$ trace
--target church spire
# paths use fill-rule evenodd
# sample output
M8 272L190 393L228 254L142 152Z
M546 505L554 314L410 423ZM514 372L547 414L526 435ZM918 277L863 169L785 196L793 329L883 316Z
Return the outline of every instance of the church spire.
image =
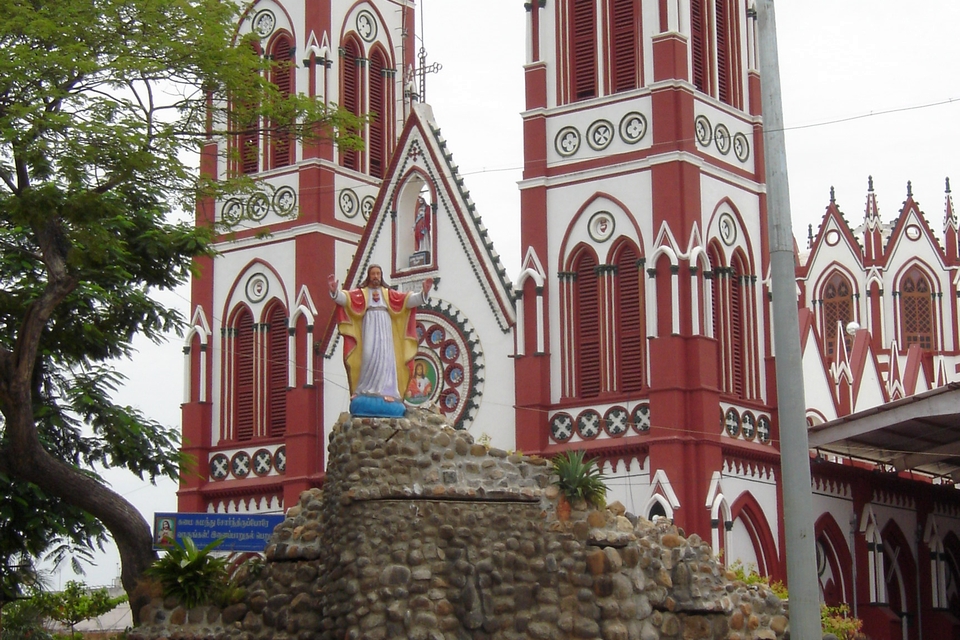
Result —
M872 176L868 176L868 188L864 224L864 262L868 265L876 264L881 259L883 252L882 224L874 188Z
M944 229L945 251L948 264L955 265L960 265L960 231L958 231L958 221L956 213L953 206L949 176L945 180L945 208Z

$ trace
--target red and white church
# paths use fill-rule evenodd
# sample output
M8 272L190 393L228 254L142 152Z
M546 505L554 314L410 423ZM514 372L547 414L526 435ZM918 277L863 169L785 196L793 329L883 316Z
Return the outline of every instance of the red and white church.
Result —
M258 34L262 54L281 61L271 78L279 87L375 115L366 127L364 151L342 151L326 143L300 144L268 132L209 142L201 166L211 176L254 175L263 189L249 197L199 203L196 224L239 220L235 232L220 239L217 258L200 260L192 286L191 327L184 346L183 448L198 464L181 482L181 511L279 511L324 479L326 430L349 405L347 386L326 278L331 273L355 287L371 264L379 264L389 285L413 291L429 276L438 284L429 304L418 311L418 387L405 390L409 404L436 406L453 424L494 446L547 456L573 448L601 457L611 495L639 515L668 517L711 543L727 562L739 560L776 579L785 579L783 512L769 273L756 15L750 0L534 0L525 4L527 50L523 120L524 166L520 190L520 273L506 273L468 189L428 104L419 103L414 0L260 0L250 5L238 30ZM826 603L851 603L872 638L960 637L960 412L960 260L957 219L947 186L942 225L933 228L909 190L899 211L884 222L871 181L863 213L849 223L832 195L820 228L797 255L797 281L820 581Z

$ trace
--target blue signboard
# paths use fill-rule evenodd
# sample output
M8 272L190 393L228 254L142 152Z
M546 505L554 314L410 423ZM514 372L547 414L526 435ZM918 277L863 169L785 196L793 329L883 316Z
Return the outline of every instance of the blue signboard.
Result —
M154 549L163 549L175 540L182 544L183 538L190 537L197 547L201 548L218 539L224 540L216 549L220 551L238 551L263 553L275 527L284 521L285 516L281 514L246 514L236 513L230 514L208 513L156 513L154 519Z

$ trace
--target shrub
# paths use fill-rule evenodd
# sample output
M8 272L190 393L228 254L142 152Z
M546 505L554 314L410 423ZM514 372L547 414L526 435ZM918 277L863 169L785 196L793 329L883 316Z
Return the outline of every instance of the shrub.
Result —
M228 583L228 558L214 556L213 551L223 540L219 539L198 550L191 538L185 537L182 544L176 541L167 551L165 555L156 561L145 573L149 576L155 578L160 582L165 596L174 596L185 606L189 608L219 600Z
M831 607L821 604L821 619L822 629L824 633L831 633L841 640L857 640L864 637L860 632L863 624L861 620L850 616L850 612L849 608L846 604L842 604L836 607Z
M552 471L559 477L555 483L566 498L571 501L581 498L598 508L603 508L606 504L605 499L607 488L596 458L584 460L584 451L569 451L559 454L552 459Z

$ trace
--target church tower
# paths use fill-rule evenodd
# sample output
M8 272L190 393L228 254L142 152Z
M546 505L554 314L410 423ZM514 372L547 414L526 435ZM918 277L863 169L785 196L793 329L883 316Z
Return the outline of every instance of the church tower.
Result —
M517 448L549 455L568 449L584 449L603 460L613 498L637 514L670 516L689 533L698 533L728 558L753 563L765 574L781 576L780 502L775 482L779 468L769 312L768 259L755 11L750 0L536 0L527 3L526 110L523 114L525 163L521 191L522 272L518 280L516 371Z
M255 123L244 133L210 142L203 151L200 169L210 177L247 174L257 179L258 191L247 197L199 203L197 225L226 220L235 223L234 231L217 239L218 258L200 260L192 286L190 327L185 344L185 387L182 411L184 452L196 460L197 468L184 475L179 494L179 510L230 512L276 510L294 503L302 490L318 484L323 465L323 360L318 346L333 310L326 280L329 273L344 278L372 207L410 105L404 93L404 73L414 62L414 0L260 0L250 3L238 26L238 37L254 31L256 52L278 62L269 79L283 92L297 92L338 105L356 114L375 114L361 133L366 147L361 151L344 151L326 142L304 144L271 130L269 122Z

